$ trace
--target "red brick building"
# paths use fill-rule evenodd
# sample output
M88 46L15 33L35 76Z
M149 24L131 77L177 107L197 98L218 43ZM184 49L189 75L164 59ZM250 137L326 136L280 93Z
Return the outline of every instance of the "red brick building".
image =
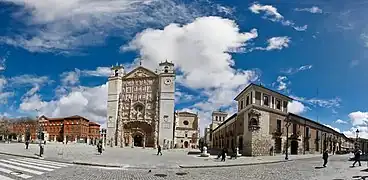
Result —
M92 122L85 118L77 115L73 116L61 118L51 118L44 116L39 116L38 121L25 121L12 124L12 132L17 134L24 142L25 138L25 133L28 127L31 135L31 140L37 139L37 133L39 128L41 128L44 134L45 141L74 142L81 142L88 143L92 140L100 139L100 125L96 123Z

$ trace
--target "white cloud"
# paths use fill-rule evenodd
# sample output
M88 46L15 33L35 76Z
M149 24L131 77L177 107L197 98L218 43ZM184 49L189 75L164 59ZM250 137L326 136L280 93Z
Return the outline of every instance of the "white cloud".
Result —
M279 84L277 88L277 90L286 90L287 88L287 84L284 82L288 79L287 78L286 76L278 76L277 81Z
M359 132L358 136L361 138L363 138L368 139L368 127L366 126L354 126L352 127L348 130L347 131L343 131L343 135L344 133L347 137L356 138L357 134L356 131L358 128Z
M347 122L343 120L339 119L335 121L335 123L342 124L347 124Z
M268 40L268 47L267 45L266 50L272 50L276 49L280 50L287 47L291 40L290 41L290 37L289 37L283 36L285 37L273 37Z
M301 114L305 112L305 110L306 112L308 108L304 106L301 102L295 100L290 103L288 103L288 112L296 114Z
M312 69L313 66L311 65L303 65L298 68L290 68L283 70L281 70L281 72L286 74L290 75L303 71L307 70Z
M258 74L256 71L239 69L234 69L234 61L229 52L235 52L244 51L248 42L258 36L256 28L248 32L239 32L239 28L235 22L231 20L218 17L201 17L190 23L182 26L177 24L170 24L161 30L157 29L148 29L140 33L127 45L121 47L122 51L131 50L137 50L144 61L144 66L155 69L158 63L167 59L174 63L180 75L177 76L177 82L190 89L199 90L204 100L194 104L192 108L198 110L200 115L208 114L220 107L227 108L235 106L233 99L242 88L250 82L258 79ZM208 122L210 119L201 116L202 121Z
M15 85L29 85L40 84L44 84L49 82L49 78L46 76L38 76L25 74L25 75L16 76L11 78L10 79L11 83Z
M91 120L99 123L105 126L104 123L106 123L107 99L107 85L103 83L103 85L90 88L81 86L74 87L71 92L66 93L57 99L52 101L43 101L41 96L37 94L24 98L19 106L20 110L28 112L34 112L37 108L39 111L39 115L43 114L44 115L52 117L63 117L67 116L78 115L83 116Z
M337 97L336 98L328 99L321 99L313 98L309 99L302 97L293 96L291 95L290 97L296 100L309 104L314 106L318 106L326 108L333 108L340 107L341 99Z
M62 79L61 80L62 84L65 85L75 85L79 83L80 74L80 70L79 69L75 69L75 71L65 72L60 75Z
M196 100L197 98L193 95L183 92L181 92L178 88L175 92L175 102L177 103L181 103L190 102Z
M11 37L0 37L0 42L15 46L20 47L32 52L51 52L65 54L69 54L80 50L84 47L103 44L108 36L130 35L143 26L157 25L162 26L172 22L185 22L190 21L197 17L218 12L218 5L207 1L191 1L186 4L170 0L111 0L107 1L103 0L45 0L41 1L35 0L2 0L0 3L10 3L19 6L19 11L14 13L13 17L25 24L27 31L23 34L17 34ZM222 6L222 12L226 7Z
M7 51L4 56L0 56L0 71L2 71L6 69L6 64L5 64L10 54L10 53L11 52Z
M323 13L322 9L318 8L320 7L314 6L310 8L296 8L293 10L298 11L302 11L309 12L315 14L319 13Z
M363 40L364 46L368 48L368 34L364 33L361 34L361 39Z
M85 70L81 71L82 74L88 76L104 77L108 77L111 73L111 68L109 67L97 67L96 70Z
M7 83L7 82L6 78L2 77L0 77L0 93L2 91Z
M283 16L278 12L277 8L274 7L270 5L264 5L257 3L253 3L249 8L249 10L256 14L261 14L259 13L263 12L265 13L263 17L264 18L270 20L274 22L279 22L283 25L286 26L290 26L294 28L295 30L300 31L304 31L307 29L307 25L301 26L295 26L295 23L289 20L285 20Z
M267 40L268 45L266 46L268 47L259 47L251 48L251 49L247 51L250 52L254 50L264 50L268 51L275 50L281 50L281 49L289 47L290 41L291 43L291 38L286 36L282 36L284 37L273 37Z
M353 112L348 115L351 121L353 126L366 125L367 125L368 121L368 112L367 112L355 111L357 112Z

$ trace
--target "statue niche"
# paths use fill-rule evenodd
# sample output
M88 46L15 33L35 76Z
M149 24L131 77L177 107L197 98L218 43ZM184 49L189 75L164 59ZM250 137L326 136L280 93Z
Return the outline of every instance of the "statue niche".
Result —
M133 113L132 111L133 119L139 120L137 119L143 119L144 115L144 105L140 103L136 103L133 108Z

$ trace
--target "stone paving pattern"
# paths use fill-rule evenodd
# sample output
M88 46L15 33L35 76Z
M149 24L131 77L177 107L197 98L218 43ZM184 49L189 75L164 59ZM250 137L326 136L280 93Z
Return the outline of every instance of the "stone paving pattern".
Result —
M233 165L257 163L268 163L284 161L284 155L256 157L242 157L235 160L227 160L225 163L215 159L215 156L211 156L207 158L199 157L196 155L187 155L188 150L163 150L163 156L156 156L157 151L155 149L129 148L112 148L108 147L100 156L97 152L96 146L92 146L84 144L69 144L65 145L61 144L53 144L49 143L45 147L44 159L65 162L73 162L120 166L130 168L178 168L178 164L183 167L200 166L198 167L207 166L214 166ZM11 144L0 144L0 152L32 156L39 153L39 147L35 144L31 144L28 150L26 150L24 144L20 143L15 143ZM290 155L290 160L301 159L315 157L321 157L320 153L315 155L300 155L298 156Z
M147 170L110 170L77 166L69 169L62 169L59 171L46 174L40 177L29 180L61 180L70 179L99 180L103 179L116 180L129 180L133 179L146 180L182 180L186 179L205 180L277 180L336 180L338 179L351 180L353 176L363 176L368 175L367 172L360 171L368 168L366 163L361 167L350 168L351 162L346 161L346 156L332 156L327 168L316 169L315 167L320 167L323 159L315 157L316 158L303 159L281 163L234 167L208 168L186 169L155 169L150 172ZM165 177L158 177L154 174L161 174L168 175ZM185 175L178 175L175 173L188 173Z

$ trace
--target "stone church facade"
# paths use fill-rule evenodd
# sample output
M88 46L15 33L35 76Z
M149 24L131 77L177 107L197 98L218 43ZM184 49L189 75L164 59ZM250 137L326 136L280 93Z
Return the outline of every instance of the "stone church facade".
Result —
M146 68L141 65L130 72L126 73L122 65L118 65L111 68L112 72L108 80L107 125L107 143L111 146L123 147L127 146L132 147L136 146L141 147L151 147L155 148L159 145L164 148L172 148L174 143L175 103L175 71L173 63L166 61L159 64L159 69L154 72Z

